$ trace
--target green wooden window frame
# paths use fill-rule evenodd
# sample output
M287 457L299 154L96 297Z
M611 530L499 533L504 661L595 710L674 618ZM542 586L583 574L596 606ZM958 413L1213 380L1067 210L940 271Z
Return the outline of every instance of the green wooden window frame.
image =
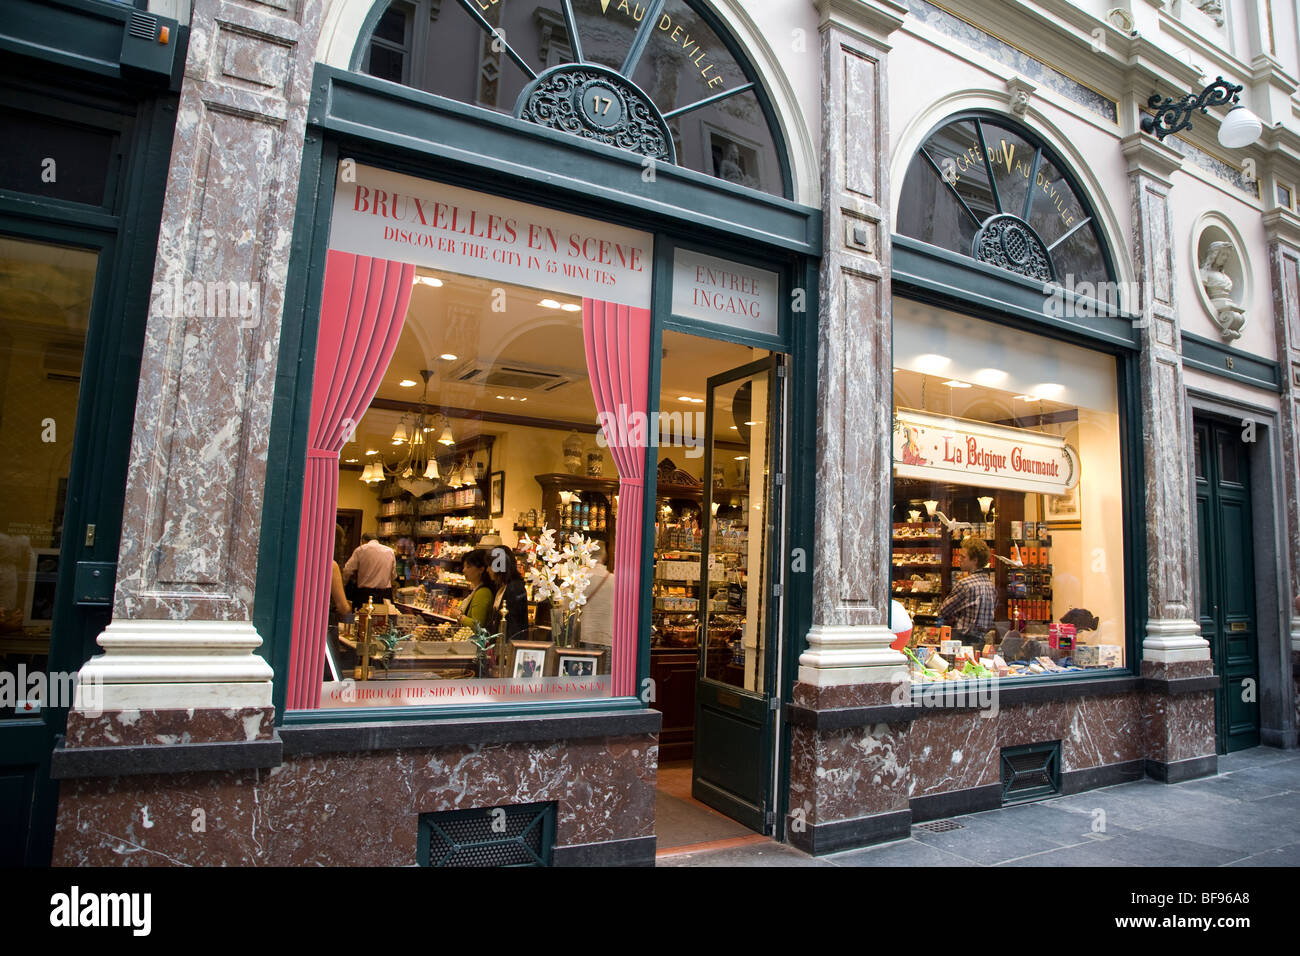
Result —
M801 455L791 447L789 544L811 554L816 377L816 276L821 237L821 211L680 168L661 168L656 183L645 184L639 157L419 91L317 65L297 204L268 457L253 623L265 641L261 651L275 670L274 699L278 720L285 725L393 720L453 720L642 709L652 704L639 697L434 708L369 708L285 712L285 704L310 394L314 354L336 172L341 158L654 232L656 252L652 305L656 336L671 308L671 244L694 245L715 254L780 272L784 289L804 288L804 312L789 323L785 351L791 352L791 434L805 436ZM793 683L800 641L811 624L811 574L792 575L787 604L785 693ZM638 644L637 691L649 674L649 576L643 580L641 639ZM671 326L717 337L718 329L676 317ZM653 527L653 468L647 467L646 521ZM658 407L659 356L652 360L651 401ZM646 564L653 558L653 536L646 535ZM499 157L527 157L506 163Z

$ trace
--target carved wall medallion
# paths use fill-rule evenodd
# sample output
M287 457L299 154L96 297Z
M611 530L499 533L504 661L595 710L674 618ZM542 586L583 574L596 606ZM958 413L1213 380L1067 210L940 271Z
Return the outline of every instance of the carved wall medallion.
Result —
M640 89L616 72L590 64L564 64L544 72L524 88L516 104L515 114L518 118L670 163L676 163L675 148L667 124L656 107Z
M1001 214L988 218L976 233L972 245L972 256L980 261L1044 282L1056 281L1050 256L1043 242L1029 225L1017 217L1009 214Z

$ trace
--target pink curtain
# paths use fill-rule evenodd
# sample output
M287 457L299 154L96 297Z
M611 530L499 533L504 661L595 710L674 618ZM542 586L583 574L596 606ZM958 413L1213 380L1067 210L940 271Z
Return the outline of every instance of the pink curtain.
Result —
M597 411L619 422L628 422L634 413L646 414L648 402L651 310L584 298L583 311L586 360ZM606 439L620 477L619 501L615 532L615 589L613 601L612 691L615 696L635 695L637 623L643 520L645 442L630 442L624 429L606 430Z
M398 342L412 290L414 265L330 250L327 258L314 377L303 500L287 708L308 709L319 707L335 538L340 452L375 395Z

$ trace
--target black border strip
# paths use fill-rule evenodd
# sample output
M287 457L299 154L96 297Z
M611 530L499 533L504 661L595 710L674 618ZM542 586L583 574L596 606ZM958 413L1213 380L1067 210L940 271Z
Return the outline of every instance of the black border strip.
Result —
M282 740L277 736L263 741L214 742L183 744L68 748L61 736L51 756L51 778L56 779L129 776L149 774L170 774L186 772L227 771L277 767L283 762Z

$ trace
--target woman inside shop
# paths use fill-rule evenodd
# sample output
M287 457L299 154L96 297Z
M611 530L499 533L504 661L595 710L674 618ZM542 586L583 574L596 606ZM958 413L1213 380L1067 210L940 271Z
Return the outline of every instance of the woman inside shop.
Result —
M997 603L997 596L991 569L987 567L990 555L988 545L981 539L969 537L962 540L960 547L960 569L968 573L954 584L949 595L937 611L944 624L952 625L952 638L966 644L983 644L994 619Z
M489 617L488 630L493 633L505 633L509 640L528 640L529 632L527 594L514 553L503 546L496 546L490 553L489 574L495 586L495 594ZM505 628L501 625L504 610Z
M467 626L477 626L486 628L491 611L494 593L487 570L488 560L487 553L482 550L474 550L465 554L462 562L464 575L472 591L462 604L459 624Z

